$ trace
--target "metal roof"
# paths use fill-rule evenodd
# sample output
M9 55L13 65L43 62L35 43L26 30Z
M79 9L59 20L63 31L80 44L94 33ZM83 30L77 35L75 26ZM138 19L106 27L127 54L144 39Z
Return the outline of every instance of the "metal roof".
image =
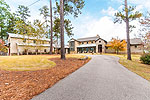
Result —
M28 43L30 44L26 43L17 43L18 46L41 46L46 47L50 47L50 44L40 44Z
M96 47L96 44L84 44L77 46L77 48L90 47Z
M92 37L80 38L76 40L81 42L85 41L90 41L97 40L101 37L97 35L97 36Z
M132 45L136 45L139 44L137 45L143 44L142 40L139 38L133 38L135 39L130 39L130 44ZM125 41L127 41L126 39Z
M142 44L143 43L141 39L139 38L133 38L135 39L130 39L130 43L133 44Z
M24 35L11 33L8 33L9 37L18 38L33 39L38 39L35 37ZM45 37L42 38L39 38L40 40L49 41L51 40Z

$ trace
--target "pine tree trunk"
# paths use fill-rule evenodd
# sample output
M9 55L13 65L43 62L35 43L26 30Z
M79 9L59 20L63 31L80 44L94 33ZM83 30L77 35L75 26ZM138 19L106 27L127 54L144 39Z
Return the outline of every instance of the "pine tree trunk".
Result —
M61 59L65 60L65 54L64 41L64 0L60 0L60 25L61 39Z
M51 25L51 29L50 42L50 56L52 54L53 48L53 26L52 13L52 0L50 0L50 17Z
M127 0L125 0L125 5L126 19L126 27L127 41L127 60L131 60L131 54L130 41L129 28L129 23L128 10Z

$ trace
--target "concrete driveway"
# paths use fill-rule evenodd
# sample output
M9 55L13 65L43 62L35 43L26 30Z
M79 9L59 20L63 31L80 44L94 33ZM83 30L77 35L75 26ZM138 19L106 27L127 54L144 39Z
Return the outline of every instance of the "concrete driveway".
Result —
M118 63L118 58L110 56L102 55L95 55L97 56L92 56L92 60L81 68L64 79L60 81L51 88L47 90L39 95L33 98L32 100L150 100L150 82L149 82L141 77L130 71Z

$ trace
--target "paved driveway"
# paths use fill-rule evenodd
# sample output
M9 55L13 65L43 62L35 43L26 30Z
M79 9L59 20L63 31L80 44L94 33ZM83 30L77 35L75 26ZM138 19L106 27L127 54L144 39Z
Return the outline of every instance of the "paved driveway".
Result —
M98 56L92 56L92 60L87 64L86 65L70 75L66 78L60 81L55 85L51 88L47 90L39 95L33 98L32 100L150 100L150 82L131 72L118 63L118 58L110 56L100 55L96 55Z

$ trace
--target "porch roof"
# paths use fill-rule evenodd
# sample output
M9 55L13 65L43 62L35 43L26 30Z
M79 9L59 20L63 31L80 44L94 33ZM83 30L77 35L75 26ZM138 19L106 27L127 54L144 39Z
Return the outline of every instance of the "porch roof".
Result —
M40 44L28 43L30 44L24 43L15 43L19 46L41 46L46 47L50 47L50 44Z
M84 44L77 46L77 48L90 47L96 47L96 44Z

